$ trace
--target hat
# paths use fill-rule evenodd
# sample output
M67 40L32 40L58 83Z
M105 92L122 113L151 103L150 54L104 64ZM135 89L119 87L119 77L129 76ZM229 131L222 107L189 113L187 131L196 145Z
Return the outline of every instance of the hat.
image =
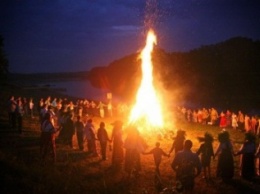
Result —
M123 124L123 122L119 120L117 120L112 123L111 124L111 125L116 126L122 126Z
M198 137L198 140L201 142L206 142L210 143L213 142L214 138L213 138L212 134L211 134L207 132L204 134L204 137Z
M218 134L218 138L219 142L224 142L229 141L229 136L230 138L228 131L221 130L223 131Z

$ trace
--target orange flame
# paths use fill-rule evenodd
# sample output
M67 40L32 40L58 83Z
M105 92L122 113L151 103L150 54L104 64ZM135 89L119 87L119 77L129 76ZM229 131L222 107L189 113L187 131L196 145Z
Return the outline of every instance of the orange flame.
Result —
M143 75L141 83L136 96L136 102L131 111L129 120L131 124L141 121L143 126L145 123L145 128L158 128L162 128L163 122L162 113L160 103L157 96L156 91L153 85L153 71L152 58L151 56L153 49L154 44L156 44L156 37L153 31L151 29L148 33L146 41L146 45L141 53L142 67L142 75Z

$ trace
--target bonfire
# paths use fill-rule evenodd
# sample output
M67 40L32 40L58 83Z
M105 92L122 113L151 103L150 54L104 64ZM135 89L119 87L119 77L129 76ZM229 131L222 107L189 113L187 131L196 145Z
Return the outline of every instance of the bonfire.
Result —
M129 120L129 124L137 125L141 133L149 133L154 131L158 132L162 129L164 124L162 110L160 101L157 94L157 91L154 86L153 73L152 54L153 48L156 43L156 37L153 30L149 30L146 41L146 44L142 51L140 56L142 63L141 62L142 76L141 83L136 95L136 102L131 110Z

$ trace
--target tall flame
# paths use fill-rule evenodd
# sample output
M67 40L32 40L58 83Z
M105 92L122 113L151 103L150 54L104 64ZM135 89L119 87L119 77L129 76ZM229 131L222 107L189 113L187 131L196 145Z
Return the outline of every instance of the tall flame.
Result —
M157 96L156 91L153 85L153 71L152 58L151 56L153 49L154 44L156 44L156 37L153 31L151 29L148 33L146 41L146 45L142 51L141 53L142 67L142 75L143 75L141 83L137 93L136 99L136 103L132 109L130 113L130 117L129 119L130 123L135 123L139 121L142 121L143 125L145 121L146 128L148 123L149 127L156 128L161 128L163 125L163 121L161 108L159 100Z

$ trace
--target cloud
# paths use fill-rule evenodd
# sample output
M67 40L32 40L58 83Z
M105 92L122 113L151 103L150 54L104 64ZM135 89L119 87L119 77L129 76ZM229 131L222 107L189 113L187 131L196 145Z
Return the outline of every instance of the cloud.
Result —
M137 31L141 28L139 26L127 25L122 25L120 26L113 26L112 28L116 30L123 31Z

